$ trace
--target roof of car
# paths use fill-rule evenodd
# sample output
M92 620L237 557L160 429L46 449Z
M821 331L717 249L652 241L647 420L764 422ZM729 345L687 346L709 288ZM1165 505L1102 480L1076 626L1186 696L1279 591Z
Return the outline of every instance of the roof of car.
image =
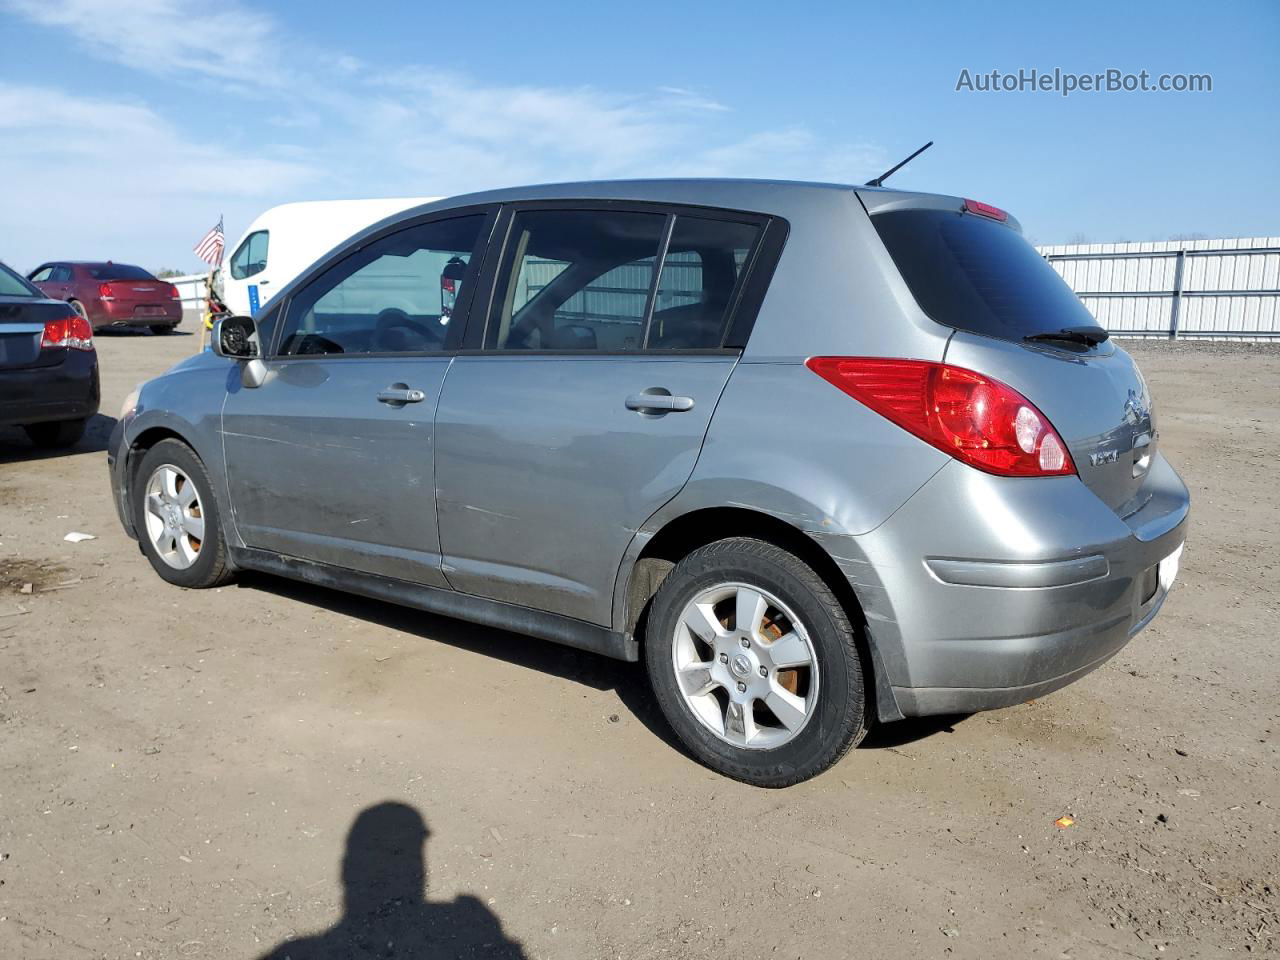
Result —
M660 179L604 180L540 184L510 187L454 196L403 211L375 225L379 228L417 216L475 205L527 201L585 200L618 200L716 208L792 218L805 216L807 212L830 207L833 202L854 202L854 191L899 194L903 191L836 183L756 179L710 178L672 178ZM374 232L372 228L357 237Z
M501 188L451 197L444 201L450 204L510 201L521 199L610 199L668 201L678 198L684 200L691 195L702 197L705 204L717 204L731 197L738 198L754 194L764 197L787 193L845 192L860 188L850 184L780 180L725 178L657 178L653 179L601 180L539 184Z
M137 269L144 269L134 264L121 261L81 260L59 260L55 261L46 261L46 265L57 265L80 266L94 267L101 266L116 266L133 267Z

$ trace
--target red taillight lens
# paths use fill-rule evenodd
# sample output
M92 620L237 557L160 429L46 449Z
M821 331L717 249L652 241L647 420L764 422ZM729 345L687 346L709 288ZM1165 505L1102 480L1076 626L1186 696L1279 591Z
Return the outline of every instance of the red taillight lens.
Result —
M964 368L921 360L844 357L813 357L806 364L814 372L860 402L916 436L964 462L989 473L1004 476L1054 476L1075 474L1074 464L1063 441L1046 417L1028 400L1006 384Z
M89 322L78 314L69 315L45 322L41 343L41 349L52 349L65 348L89 351L94 349L92 338L92 328Z
M1003 222L1008 221L1008 213L1001 209L992 205L970 199L965 199L964 206L966 211Z
M176 285L170 284L169 287L170 294L170 298L174 300L180 300L181 296L179 291Z
M105 282L100 284L98 292L99 294L99 298L103 300L113 300L114 298L113 291L110 282Z

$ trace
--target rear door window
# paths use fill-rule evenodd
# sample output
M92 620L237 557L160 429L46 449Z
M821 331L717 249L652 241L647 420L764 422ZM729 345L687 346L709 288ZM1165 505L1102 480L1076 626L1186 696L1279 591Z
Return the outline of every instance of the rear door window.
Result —
M721 347L727 321L735 302L748 258L761 233L760 225L680 215L675 221L657 290L653 314L646 345L648 349L712 349Z
M61 283L70 283L73 278L72 269L64 265L60 265L53 268L50 275L50 282Z
M495 298L488 347L503 350L623 352L642 349L646 313L667 218L664 214L632 211L528 210L515 213L507 245L505 285Z
M487 349L624 353L648 350L697 350L721 348L751 255L762 234L762 224L645 210L518 210L513 219L486 340Z
M921 309L942 325L991 337L1014 340L1073 327L1098 327L1096 321L1061 277L1016 230L1000 222L970 213L935 209L900 209L874 214L870 219Z
M245 279L261 272L266 269L269 241L269 231L263 230L252 233L245 238L231 257L230 264L231 275L235 279Z

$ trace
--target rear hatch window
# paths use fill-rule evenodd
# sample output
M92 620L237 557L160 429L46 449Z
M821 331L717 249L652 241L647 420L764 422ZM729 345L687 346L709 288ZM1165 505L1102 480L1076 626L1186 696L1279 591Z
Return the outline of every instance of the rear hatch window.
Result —
M934 320L949 327L1013 341L1070 328L1097 327L1096 321L1061 277L1014 228L993 219L957 210L915 208L890 210L874 214L870 219L918 304Z

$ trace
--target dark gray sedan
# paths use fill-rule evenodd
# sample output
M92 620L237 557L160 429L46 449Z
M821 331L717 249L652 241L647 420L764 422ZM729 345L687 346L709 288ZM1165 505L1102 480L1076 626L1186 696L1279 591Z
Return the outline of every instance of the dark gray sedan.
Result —
M89 323L64 302L48 299L39 289L0 262L0 426L22 426L33 443L40 447L72 446L83 434L88 419L98 411L100 394L98 364Z

